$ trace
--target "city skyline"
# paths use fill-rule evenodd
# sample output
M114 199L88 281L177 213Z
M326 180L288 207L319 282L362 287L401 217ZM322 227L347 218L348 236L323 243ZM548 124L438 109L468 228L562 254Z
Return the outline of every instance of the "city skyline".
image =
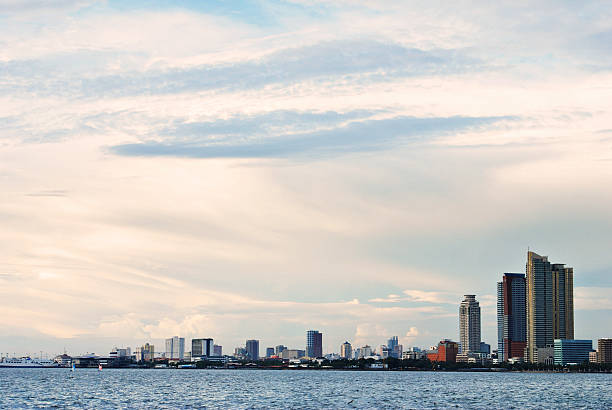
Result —
M357 348L367 345L377 348L394 334L404 346L428 346L446 338L459 339L457 308L464 294L476 294L481 308L481 339L494 347L497 339L496 284L503 272L524 272L525 251L531 248L573 268L573 323L562 317L571 304L555 307L552 332L572 332L577 339L595 339L612 334L612 237L612 130L611 10L600 1L566 2L461 1L440 7L425 1L242 0L238 1L155 0L151 2L110 0L0 1L0 301L0 351L14 353L107 351L109 346L153 344L162 352L166 338L176 335L187 338L212 337L229 352L248 338L260 340L260 347L283 345L304 349L304 331L317 328L323 335L323 351L335 351L347 339Z

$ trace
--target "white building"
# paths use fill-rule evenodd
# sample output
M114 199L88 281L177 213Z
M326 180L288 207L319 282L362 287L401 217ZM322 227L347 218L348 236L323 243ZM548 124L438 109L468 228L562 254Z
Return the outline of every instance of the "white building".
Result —
M175 336L165 340L166 349L165 352L165 357L169 359L178 360L183 360L185 355L185 339L181 337Z

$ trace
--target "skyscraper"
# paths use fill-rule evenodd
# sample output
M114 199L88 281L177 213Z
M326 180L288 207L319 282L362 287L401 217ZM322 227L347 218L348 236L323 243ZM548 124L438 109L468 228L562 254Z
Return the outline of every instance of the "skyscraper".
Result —
M552 275L553 307L553 339L574 339L574 321L573 298L573 268L567 267L563 264L553 264L551 267Z
M350 359L352 358L352 348L351 344L347 341L345 341L341 346L340 353L341 358Z
M526 352L528 362L538 362L537 349L549 347L553 345L553 339L552 300L553 296L552 287L552 272L551 265L546 256L541 256L533 252L528 251L526 267L526 281L527 347Z
M563 264L551 264L546 256L541 256L529 250L526 267L526 288L527 334L527 361L532 362L538 362L538 349L549 348L553 346L554 339L574 339L573 279L573 268L567 267Z
M318 358L323 356L322 351L322 333L316 330L309 330L307 332L306 355L311 358Z
M503 277L503 281L497 283L497 310L498 332L498 355L501 360L506 361L514 357L523 357L526 344L526 295L525 274L517 273L505 273Z
M184 347L185 339L175 336L165 340L166 350L166 357L170 359L181 360L184 358Z
M206 356L208 357L214 355L213 348L213 338L203 338L199 339L192 339L192 344L191 357L199 357Z
M247 358L251 360L259 360L259 341L257 340L248 340L247 339L245 348L246 352Z
M479 302L475 300L475 295L464 295L465 298L460 305L459 310L460 343L460 353L466 354L480 351L481 333L481 326Z
M389 351L389 356L395 358L401 358L402 350L402 346L399 345L398 340L398 336L392 336L392 337L388 339L387 343L388 353Z

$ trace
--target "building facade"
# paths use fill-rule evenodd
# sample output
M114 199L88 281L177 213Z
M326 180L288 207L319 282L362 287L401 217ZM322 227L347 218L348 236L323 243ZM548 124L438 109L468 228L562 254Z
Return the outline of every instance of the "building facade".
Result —
M546 256L541 256L533 252L528 251L526 267L526 300L527 344L526 350L527 360L532 363L538 362L537 348L545 348L553 345L553 339L552 300L553 296L552 289L552 272L551 265Z
M322 333L316 330L307 330L306 345L306 356L312 358L318 358L323 357L322 350Z
M173 360L184 360L184 355L185 339L181 337L175 336L165 340L166 349L165 354L166 358Z
M438 343L437 347L434 351L427 354L427 358L431 361L436 362L448 362L455 363L457 356L459 352L459 347L457 343L453 341L447 340L443 340Z
M574 339L573 278L573 268L567 267L563 264L551 264L546 256L541 256L528 250L526 269L526 308L527 338L526 355L529 362L538 362L538 349L553 347L554 339Z
M269 347L267 348L266 349L266 358L269 358L275 355L275 349L273 347Z
M481 317L479 303L475 298L475 295L465 295L463 300L460 305L459 310L460 345L460 353L466 353L479 352L481 339Z
M215 345L217 344L213 345L213 355L218 357L223 355L222 350L222 346L220 345Z
M497 282L497 314L498 336L498 358L503 361L507 361L511 358L523 358L526 345L526 291L525 274L519 273L504 273L502 282Z
M247 359L252 360L259 360L259 340L248 340L247 339L245 348L246 352Z
M345 359L351 359L352 357L352 345L347 341L346 341L341 345L340 350L340 356Z
M192 339L192 343L191 354L192 358L199 357L209 357L214 355L213 348L213 338L201 338L199 339Z
M592 340L559 339L554 339L554 365L580 364L589 361L589 354L592 350Z
M551 268L552 278L553 305L552 309L553 315L553 339L574 339L574 319L573 296L573 268L567 267L563 264L552 264Z
M612 364L612 338L603 338L598 340L597 359L599 363Z

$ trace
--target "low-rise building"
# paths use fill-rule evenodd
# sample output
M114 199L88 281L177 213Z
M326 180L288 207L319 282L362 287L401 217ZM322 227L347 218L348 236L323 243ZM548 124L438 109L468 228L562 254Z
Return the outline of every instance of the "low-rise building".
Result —
M589 354L592 350L592 340L566 339L554 339L554 365L580 364L589 361Z
M430 361L439 362L448 362L455 363L457 358L458 350L458 343L447 339L439 342L435 351L427 353L427 357Z

